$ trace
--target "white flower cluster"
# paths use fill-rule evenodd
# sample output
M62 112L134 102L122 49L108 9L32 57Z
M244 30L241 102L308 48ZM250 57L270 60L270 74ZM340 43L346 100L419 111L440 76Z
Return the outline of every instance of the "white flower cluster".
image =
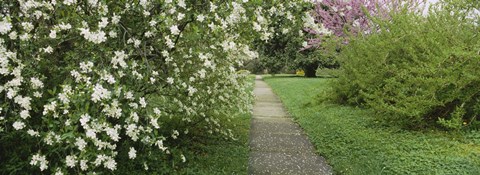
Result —
M292 29L291 27L297 24L301 20L297 20L296 16L292 14L293 13L288 10L293 9L299 9L304 8L298 5L303 2L300 1L291 1L287 3L280 3L276 5L272 5L270 8L257 7L255 11L256 21L252 21L253 30L260 33L260 39L267 42L276 35L284 35L289 33ZM279 25L275 19L279 19L283 17L282 23L287 24L292 24L290 25ZM281 31L276 31L276 27L282 27Z
M211 1L206 9L195 9L190 1L178 0L174 1L128 0L124 3L108 3L109 1L90 0L83 2L76 0L45 1L39 0L4 1L0 18L0 77L4 83L0 85L0 94L4 100L0 102L0 132L21 132L39 142L31 149L39 149L37 154L31 155L29 163L47 174L65 174L71 172L86 174L96 171L110 172L119 169L118 155L128 155L128 159L139 159L145 153L144 148L153 148L170 155L170 148L180 146L176 140L188 138L195 131L221 135L227 138L234 138L233 132L224 126L231 116L250 111L253 94L248 90L247 75L235 71L245 62L259 56L248 46L255 36L268 40L276 33L270 29L269 17L273 15L286 15L282 11L287 8L257 9L247 0L232 1L225 5L221 2ZM251 26L249 19L256 19L257 25ZM183 162L187 160L184 155L178 154ZM56 154L49 154L54 149ZM126 149L119 148L126 145Z
M324 25L320 23L321 24L317 24L314 19L309 12L306 12L302 19L304 23L304 27L312 30L315 31L316 34L320 35L325 35L327 36L332 34L332 31L331 31L324 27Z
M106 41L107 40L106 33L103 31L101 31L91 32L89 29L83 28L78 29L82 32L79 33L87 40L96 44L99 44Z

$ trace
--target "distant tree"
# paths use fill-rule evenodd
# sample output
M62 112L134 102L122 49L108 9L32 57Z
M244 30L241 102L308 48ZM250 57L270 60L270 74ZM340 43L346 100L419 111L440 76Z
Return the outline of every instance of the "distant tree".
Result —
M257 12L266 15L258 18L253 25L266 26L262 28L257 28L263 35L254 42L255 47L259 54L259 58L253 61L257 65L249 68L254 70L263 69L267 70L271 74L279 73L287 69L293 69L297 68L296 60L301 58L303 56L298 52L303 48L304 34L302 17L304 13L313 9L313 4L310 2L306 2L297 0L286 3L281 3L280 0L257 9Z

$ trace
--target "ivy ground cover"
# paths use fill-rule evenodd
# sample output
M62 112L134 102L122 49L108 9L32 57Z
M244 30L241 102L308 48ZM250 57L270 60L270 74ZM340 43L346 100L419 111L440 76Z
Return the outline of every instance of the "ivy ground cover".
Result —
M277 76L270 78L266 78L266 82L272 87L274 91L281 99L290 113L306 132L310 139L314 144L319 154L324 156L337 174L475 174L480 172L480 133L476 131L447 132L438 130L428 130L420 131L406 130L378 120L383 116L377 116L373 111L364 109L339 105L323 100L330 96L329 90L334 79L312 79L296 77L287 77ZM315 97L310 94L320 94Z

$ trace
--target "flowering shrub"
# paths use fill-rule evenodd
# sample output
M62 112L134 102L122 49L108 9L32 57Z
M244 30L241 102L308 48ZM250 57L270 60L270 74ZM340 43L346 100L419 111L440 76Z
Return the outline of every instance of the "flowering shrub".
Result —
M188 159L180 153L172 152L171 148L178 146L176 140L196 134L220 134L227 138L235 138L230 130L222 126L237 112L249 112L252 94L246 88L246 75L237 73L235 68L258 55L246 45L255 37L258 26L251 27L249 19L254 18L260 19L260 13L253 10L254 3L247 0L227 2L168 0L157 1L141 0L104 1L92 0L85 1L73 0L47 1L33 0L0 0L0 94L3 99L0 103L0 174L25 172L51 174L99 172L112 172L118 168L117 156L122 156L144 164L145 170L154 158L146 158L154 149L184 161Z
M305 29L310 35L307 43L304 44L304 49L315 48L322 47L321 43L334 37L335 38L339 38L342 43L348 43L348 37L364 34L370 34L379 31L379 27L377 23L374 23L374 20L388 20L392 14L394 14L403 10L419 13L423 11L425 7L425 0L352 0L348 1L326 0L321 1L315 1L315 8L310 13L306 13L303 19Z
M303 25L304 29L307 33L304 38L303 48L302 48L304 55L303 59L298 59L303 66L307 76L315 76L315 72L316 68L338 68L340 65L337 58L338 54L349 41L351 37L359 37L366 36L370 34L378 32L380 28L377 23L374 23L375 20L388 20L391 15L401 10L404 6L410 11L414 11L418 12L424 9L424 0L352 0L348 1L328 0L314 1L314 9L306 13L303 17Z
M365 11L371 15L380 13L381 9L384 5L381 1L373 0L357 0L347 1L325 0L316 2L314 10L310 13L306 13L303 19L305 23L304 26L306 31L314 36L313 38L308 40L308 43L304 45L306 49L313 47L319 47L320 43L331 35L338 37L346 37L347 33L355 35L359 33L367 33L371 32L371 22Z
M294 1L289 1L286 3L279 1L275 1L271 3L265 4L256 9L256 13L262 15L257 15L257 21L254 21L253 24L256 30L262 33L262 37L256 39L254 43L255 47L259 53L259 63L257 66L261 69L267 69L269 73L273 74L281 72L283 70L290 68L293 70L297 67L295 60L300 56L298 52L302 47L304 33L302 30L302 25L303 23L301 18L304 12L312 8L312 3L298 0ZM263 25L266 27L261 27L258 23Z
M399 122L413 128L420 128L438 125L447 129L461 129L465 123L474 123L480 114L480 107L478 102L480 99L478 87L480 81L479 76L479 49L480 43L478 23L479 13L474 13L479 3L452 0L443 2L435 6L428 16L424 16L405 9L394 15L387 21L377 21L382 31L366 37L360 37L353 39L341 54L342 71L335 89L341 100L352 104L368 106L383 114L388 119Z

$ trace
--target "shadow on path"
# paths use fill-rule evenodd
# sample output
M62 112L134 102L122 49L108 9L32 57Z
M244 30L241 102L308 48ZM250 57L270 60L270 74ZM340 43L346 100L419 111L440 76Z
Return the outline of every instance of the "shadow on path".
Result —
M278 97L274 94L270 87L263 81L261 76L256 76L254 92L256 96L256 102L253 111L253 116L251 124L250 139L250 153L248 174L255 174L307 175L321 175L332 174L331 167L326 163L324 158L315 154L315 149L302 130L292 119L287 113Z

